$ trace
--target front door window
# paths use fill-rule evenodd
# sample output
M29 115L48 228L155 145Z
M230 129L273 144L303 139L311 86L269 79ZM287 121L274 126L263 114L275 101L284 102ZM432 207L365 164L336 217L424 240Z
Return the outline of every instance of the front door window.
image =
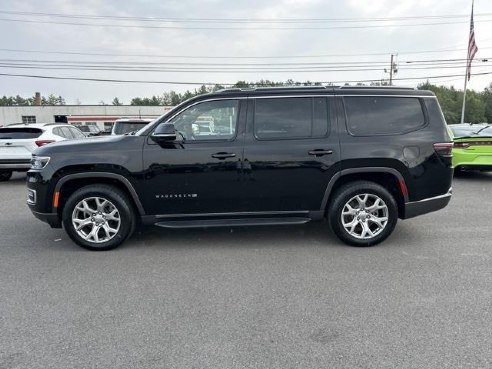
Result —
M239 100L221 100L219 101L209 101L197 104L192 106L170 120L175 126L175 128L184 141L223 140L230 140L234 138L236 134L236 126L238 115Z

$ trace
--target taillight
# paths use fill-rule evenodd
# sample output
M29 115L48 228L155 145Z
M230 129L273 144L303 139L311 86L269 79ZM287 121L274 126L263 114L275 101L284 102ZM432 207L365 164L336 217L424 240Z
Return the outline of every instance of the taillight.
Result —
M469 143L461 142L455 142L454 144L454 148L466 148L470 147L470 144Z
M453 143L436 143L433 145L437 154L443 157L452 157L452 153Z
M40 147L48 144L51 143L56 142L53 140L36 140L35 143L38 147Z

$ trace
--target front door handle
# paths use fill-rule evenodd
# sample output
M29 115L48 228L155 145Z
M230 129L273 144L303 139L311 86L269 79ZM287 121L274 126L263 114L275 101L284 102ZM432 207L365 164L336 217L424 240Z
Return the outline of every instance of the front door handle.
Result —
M213 156L211 157L218 159L223 160L223 159L236 157L236 154L234 153L219 152L211 155Z
M312 150L307 153L310 155L312 155L318 157L326 155L330 155L334 153L333 152L332 150L316 149L317 150Z

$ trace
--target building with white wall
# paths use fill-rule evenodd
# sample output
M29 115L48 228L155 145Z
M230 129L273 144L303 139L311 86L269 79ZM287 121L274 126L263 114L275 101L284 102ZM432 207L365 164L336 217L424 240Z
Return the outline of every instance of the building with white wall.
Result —
M110 129L115 120L123 117L132 118L150 118L157 117L169 111L172 107L168 106L139 106L123 105L119 106L109 105L43 105L39 106L0 106L0 126L15 123L45 123L60 122L76 124L95 124L101 129Z

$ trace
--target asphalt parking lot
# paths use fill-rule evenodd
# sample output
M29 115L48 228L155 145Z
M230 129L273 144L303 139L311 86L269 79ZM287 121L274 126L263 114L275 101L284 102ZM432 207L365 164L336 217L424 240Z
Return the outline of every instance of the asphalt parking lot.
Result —
M33 218L25 204L25 175L16 175L9 183L0 183L0 368L344 368L492 368L492 174L472 174L455 179L452 203L442 211L399 223L395 232L384 244L370 248L355 248L343 245L327 230L324 222L295 227L181 230L145 229L117 250L101 253L86 251L73 244L62 230L55 230Z

